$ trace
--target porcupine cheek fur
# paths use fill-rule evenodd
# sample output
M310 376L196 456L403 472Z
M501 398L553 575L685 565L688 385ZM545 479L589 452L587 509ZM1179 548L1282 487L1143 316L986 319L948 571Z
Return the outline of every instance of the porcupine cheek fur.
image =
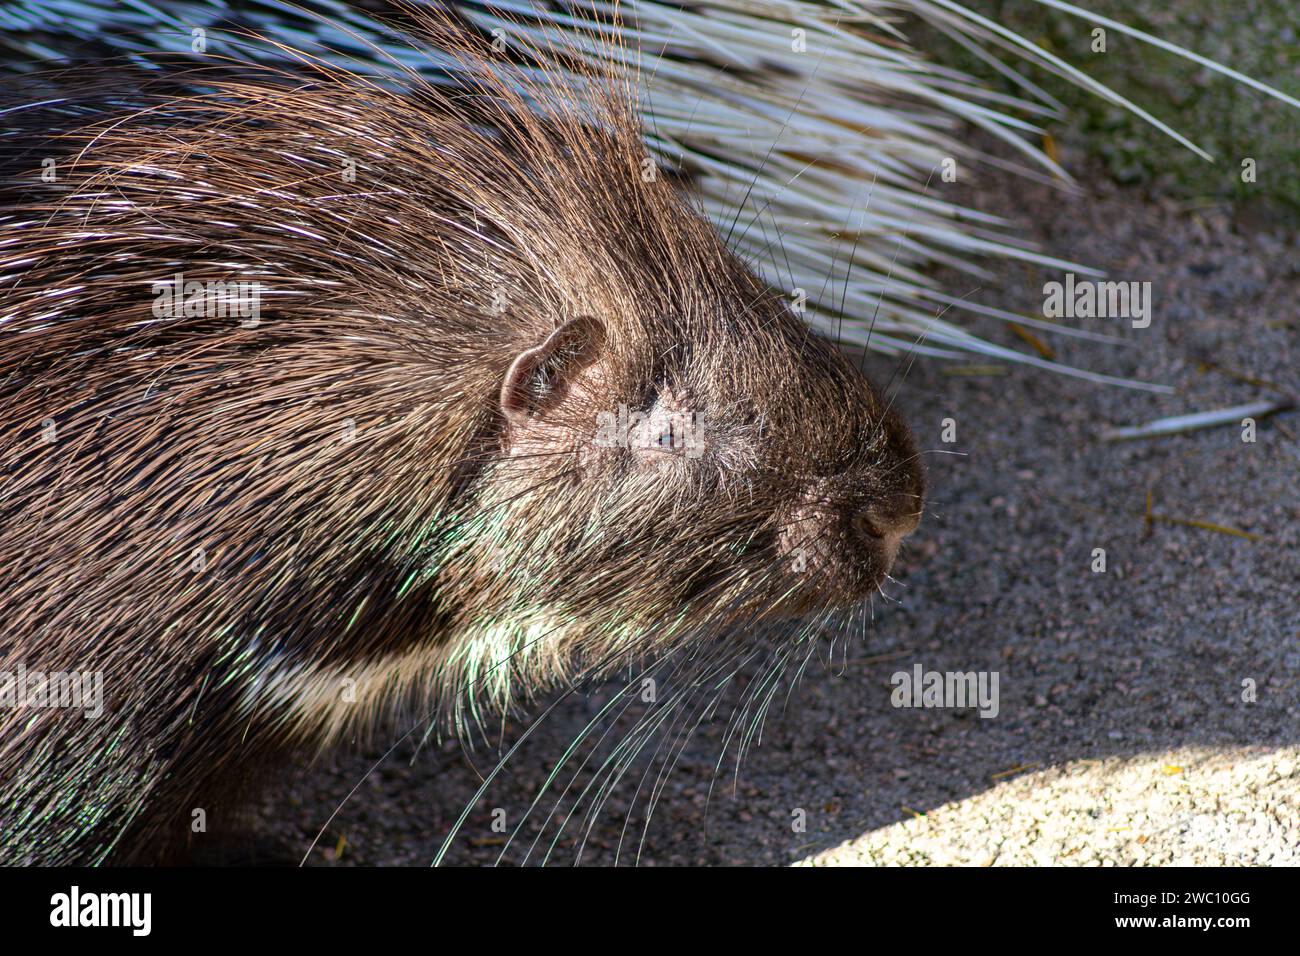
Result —
M501 439L501 454L483 474L462 541L449 556L447 573L456 577L450 589L471 596L464 611L461 641L466 654L480 657L473 670L498 674L488 682L488 694L502 702L510 698L510 673L525 675L534 690L590 665L641 656L648 628L673 617L681 605L681 556L690 551L690 541L676 525L686 508L709 500L684 469L637 466L636 453L619 443L604 444L596 438L602 412L618 404L599 362L570 381L561 405L535 418L507 425Z

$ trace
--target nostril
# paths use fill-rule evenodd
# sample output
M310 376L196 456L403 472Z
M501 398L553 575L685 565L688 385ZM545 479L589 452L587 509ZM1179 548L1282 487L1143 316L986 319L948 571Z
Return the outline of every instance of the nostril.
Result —
M895 548L902 538L916 530L920 521L920 507L909 502L907 507L895 507L888 505L874 504L854 517L853 522L856 530L863 535L888 541L893 540Z
M854 529L860 536L872 538L884 538L885 528L881 522L869 512L861 512L853 516L852 523Z

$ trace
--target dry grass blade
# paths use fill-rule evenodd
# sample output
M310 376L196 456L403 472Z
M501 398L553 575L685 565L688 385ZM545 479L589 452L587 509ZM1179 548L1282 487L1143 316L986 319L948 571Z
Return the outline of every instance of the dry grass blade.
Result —
M1158 419L1141 425L1111 429L1103 434L1103 440L1110 441L1145 439L1186 432L1207 428L1241 423L1246 418L1260 419L1293 408L1295 403L1289 399L1254 402L1226 408Z

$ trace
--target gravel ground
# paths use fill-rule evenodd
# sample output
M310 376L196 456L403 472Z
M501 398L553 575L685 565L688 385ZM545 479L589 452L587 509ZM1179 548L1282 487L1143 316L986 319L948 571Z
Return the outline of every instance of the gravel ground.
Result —
M481 777L497 763L497 742L468 756L453 742L416 749L406 740L380 762L384 744L326 760L267 795L257 836L296 862L324 827L308 862L316 864L428 864L463 808L471 808L446 863L540 862L554 840L550 863L712 864L1296 864L1300 820L1300 416L1288 413L1260 423L1256 443L1243 443L1238 425L1137 442L1105 443L1099 436L1108 427L1300 392L1300 264L1296 237L1258 217L1245 223L1226 207L1189 209L1100 186L1077 199L1034 186L985 184L972 201L1027 221L1048 252L1106 267L1111 278L1151 281L1155 317L1145 331L1113 319L1079 320L1078 325L1125 336L1122 347L1050 337L1061 361L1176 386L1169 396L1097 385L1033 370L921 361L911 367L897 398L930 455L932 493L927 516L896 570L898 604L875 601L874 621L806 670L793 694L779 693L757 744L735 774L734 747L717 771L731 705L705 717L659 792L647 827L644 806L656 774L639 764L586 824L589 800L557 836L555 819L527 853L555 801L545 794L510 845L492 826L494 808L513 831L563 751L620 684L563 700L516 750L480 800L472 799ZM970 709L899 709L891 706L891 674L919 665L928 670L998 672L1000 712L987 720ZM1060 275L1008 265L971 297L1040 314L1043 281ZM1024 345L996 322L976 319L981 334ZM956 295L975 288L971 279L948 275L944 286ZM870 374L887 380L896 362L873 356ZM957 442L941 442L942 419L956 420ZM1106 549L1107 571L1092 572L1093 549ZM528 723L505 727L507 749Z
M1294 748L1231 748L1227 749L1181 748L1160 755L1078 760L1002 783L987 791L862 835L800 862L805 866L869 865L1300 865L1300 831L1297 827L1296 790L1300 775Z

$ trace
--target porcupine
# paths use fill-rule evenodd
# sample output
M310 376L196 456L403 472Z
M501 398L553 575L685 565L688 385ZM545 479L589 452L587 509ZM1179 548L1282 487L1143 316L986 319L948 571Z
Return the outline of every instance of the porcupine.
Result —
M290 751L317 749L407 703L462 708L484 698L501 708L577 673L598 674L699 642L743 642L758 624L859 604L877 589L922 511L924 472L910 431L849 358L810 331L646 160L629 83L594 81L581 89L492 63L491 53L447 21L428 21L429 42L461 63L461 88L392 91L326 64L144 71L122 67L33 79L5 114L0 147L0 554L0 600L7 626L0 643L0 671L101 673L103 714L25 707L0 711L0 855L7 864L143 860L189 840L196 809L215 827L231 813L230 791Z

